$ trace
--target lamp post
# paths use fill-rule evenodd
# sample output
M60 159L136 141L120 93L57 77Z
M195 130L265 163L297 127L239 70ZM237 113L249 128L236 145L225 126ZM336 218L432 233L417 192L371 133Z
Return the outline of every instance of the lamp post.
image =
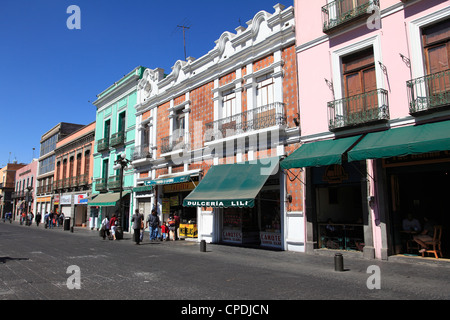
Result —
M120 170L120 185L119 206L119 211L117 219L118 221L118 225L116 229L116 239L123 239L123 229L122 208L122 204L123 182L123 173L124 171L131 162L130 160L126 159L126 154L122 153L119 158L114 162L115 166L114 165L114 170Z

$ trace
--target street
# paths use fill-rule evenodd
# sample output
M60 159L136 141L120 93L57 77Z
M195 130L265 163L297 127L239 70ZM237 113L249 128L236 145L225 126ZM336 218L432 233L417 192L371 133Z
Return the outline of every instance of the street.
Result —
M208 244L205 252L199 251L199 243L190 241L150 242L147 236L141 245L135 245L130 234L125 234L123 240L113 241L100 238L97 231L76 229L73 233L59 229L44 229L44 226L22 226L17 223L6 223L0 222L0 300L144 300L254 300L379 300L450 299L450 263L431 264L368 260L344 257L344 272L334 271L334 258L330 256L263 250ZM193 309L193 305L186 302L184 312L207 311ZM379 279L367 281L373 275L378 275Z

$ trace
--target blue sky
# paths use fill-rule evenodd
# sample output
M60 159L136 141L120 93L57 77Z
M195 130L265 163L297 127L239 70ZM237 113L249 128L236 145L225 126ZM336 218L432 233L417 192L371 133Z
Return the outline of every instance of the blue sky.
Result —
M216 41L224 31L234 32L239 25L246 26L246 22L253 18L256 13L262 10L272 13L274 4L281 3L287 7L293 5L293 0L280 1L272 0L192 0L188 1L132 0L110 1L100 0L0 0L0 113L2 136L0 144L0 167L6 165L8 160L29 163L33 156L39 157L40 137L59 122L86 124L95 121L95 108L92 103L98 94L137 66L141 65L150 68L160 67L169 73L176 60L184 60L183 33L177 25L185 25L191 27L186 32L187 56L201 57L214 48ZM81 30L68 30L66 23L72 14L66 12L69 5L77 5L81 11Z

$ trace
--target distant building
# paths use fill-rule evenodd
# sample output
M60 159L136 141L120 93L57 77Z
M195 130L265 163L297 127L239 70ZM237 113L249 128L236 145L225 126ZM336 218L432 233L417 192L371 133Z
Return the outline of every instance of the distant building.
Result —
M12 198L14 207L13 214L13 218L18 221L19 221L21 214L25 212L25 213L34 208L36 189L36 182L38 163L38 159L32 159L34 160L30 163L17 170L15 176L15 188L12 194ZM32 213L36 215L36 211Z
M67 136L83 127L85 125L61 122L42 135L40 143L41 144L38 168L36 188L36 199L33 212L41 212L43 218L45 213L53 211L57 213L58 205L54 206L53 204L54 196L53 192L55 163L56 155L55 156L56 143Z
M0 169L0 209L1 217L4 218L4 214L8 212L13 213L13 202L12 195L14 191L15 185L15 179L16 171L21 168L25 166L25 164L9 163L6 166Z
M88 220L87 208L88 198L91 194L92 190L93 162L93 158L95 131L95 122L81 128L57 142L55 152L54 191L54 205L58 207L58 211L64 214L64 218L71 218L72 225L77 226L87 226Z

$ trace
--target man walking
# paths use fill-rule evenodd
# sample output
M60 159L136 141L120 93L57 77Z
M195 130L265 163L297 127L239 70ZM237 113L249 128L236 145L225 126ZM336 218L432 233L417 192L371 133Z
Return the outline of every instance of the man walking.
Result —
M158 233L160 222L159 218L157 215L156 209L153 209L151 213L152 214L148 216L146 224L146 227L149 226L150 240L151 241L156 240L158 237Z
M132 223L132 227L134 231L134 241L135 241L138 246L140 242L140 236L141 222L142 222L144 218L142 214L139 213L139 209L136 209L134 214L133 215L131 220L133 224Z

